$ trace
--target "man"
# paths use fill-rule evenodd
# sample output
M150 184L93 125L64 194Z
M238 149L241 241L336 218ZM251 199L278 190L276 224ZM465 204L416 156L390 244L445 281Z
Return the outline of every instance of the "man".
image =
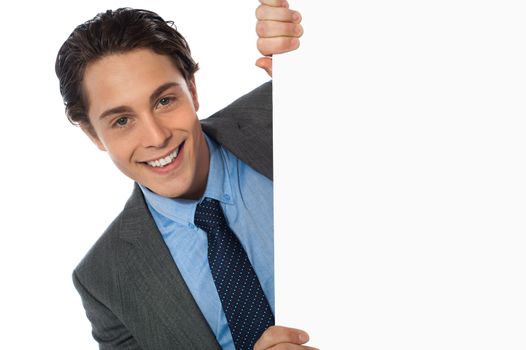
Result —
M57 55L56 70L69 119L79 125L99 149L107 151L117 167L138 184L123 211L110 226L75 270L73 278L93 327L93 335L103 349L223 349L311 348L303 345L309 339L305 332L290 328L273 326L272 215L272 169L270 84L265 84L200 124L196 114L199 107L194 77L197 66L183 37L156 14L143 10L121 9L104 13L76 28ZM301 35L300 17L284 1L264 0L257 12L260 51L269 54L288 51L298 46L297 38ZM263 58L256 63L271 73L269 58Z

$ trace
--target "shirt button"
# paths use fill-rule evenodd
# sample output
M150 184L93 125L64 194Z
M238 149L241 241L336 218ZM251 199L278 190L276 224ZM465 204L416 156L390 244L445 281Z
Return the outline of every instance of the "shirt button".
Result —
M195 225L191 223L188 223L188 227L191 229L195 229Z
M227 201L229 201L231 197L227 194L225 194L224 196L223 194L223 199Z

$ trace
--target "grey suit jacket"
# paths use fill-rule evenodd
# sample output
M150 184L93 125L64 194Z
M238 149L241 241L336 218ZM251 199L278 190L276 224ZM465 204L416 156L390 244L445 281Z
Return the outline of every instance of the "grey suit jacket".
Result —
M146 205L141 191L136 184L134 191L123 210L94 245L74 271L73 280L82 300L87 316L91 323L93 336L99 343L101 349L129 349L158 350L181 349L220 349L215 337L189 291L160 234ZM227 148L239 158L262 174L272 179L272 87L269 81L202 122L203 131Z

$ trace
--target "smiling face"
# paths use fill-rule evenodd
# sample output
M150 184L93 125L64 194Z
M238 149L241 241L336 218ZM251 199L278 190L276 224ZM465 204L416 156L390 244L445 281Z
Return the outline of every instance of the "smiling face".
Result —
M126 175L159 195L175 198L197 198L201 196L206 186L209 166L209 156L207 144L197 117L198 103L194 81L187 83L168 56L159 55L148 49L138 49L130 52L109 55L88 65L84 75L83 88L86 98L89 118L92 128L83 125L83 129L99 148L108 152L115 165Z

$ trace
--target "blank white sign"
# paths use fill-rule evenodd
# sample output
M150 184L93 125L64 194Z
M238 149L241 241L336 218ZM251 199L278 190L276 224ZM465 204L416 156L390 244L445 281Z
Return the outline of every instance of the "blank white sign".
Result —
M297 6L304 16L305 33L299 53L276 58L274 85L275 213L277 322L301 328L310 332L312 345L327 349L526 349L526 4L522 1L360 1L340 2L331 0L318 4L306 1Z

